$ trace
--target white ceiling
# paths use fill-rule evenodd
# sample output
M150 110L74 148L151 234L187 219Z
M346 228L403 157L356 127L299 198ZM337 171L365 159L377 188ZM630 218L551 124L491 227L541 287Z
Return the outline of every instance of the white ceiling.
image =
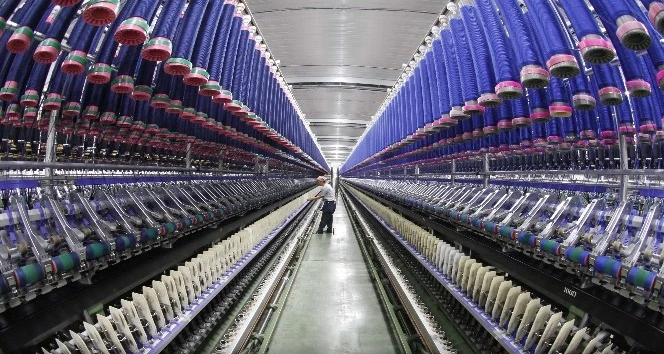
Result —
M430 0L245 0L254 17L266 42L275 58L280 61L280 67L287 82L293 86L294 95L321 147L323 154L331 165L343 162L346 158L385 98L388 88L392 86L402 71L402 64L408 61L429 30L447 1Z

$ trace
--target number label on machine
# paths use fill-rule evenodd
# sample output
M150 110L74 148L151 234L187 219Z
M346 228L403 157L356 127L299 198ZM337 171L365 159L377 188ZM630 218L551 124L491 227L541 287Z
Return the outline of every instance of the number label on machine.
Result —
M568 287L564 287L563 289L563 293L568 295L572 297L576 297L577 295L577 291L575 290L569 289Z

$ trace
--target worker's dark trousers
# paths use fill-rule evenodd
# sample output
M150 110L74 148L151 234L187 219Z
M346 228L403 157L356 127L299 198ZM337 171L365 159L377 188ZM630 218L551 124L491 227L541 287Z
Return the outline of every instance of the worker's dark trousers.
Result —
M333 213L323 212L321 218L320 224L318 229L318 233L322 233L326 225L327 227L326 233L332 233L332 231Z

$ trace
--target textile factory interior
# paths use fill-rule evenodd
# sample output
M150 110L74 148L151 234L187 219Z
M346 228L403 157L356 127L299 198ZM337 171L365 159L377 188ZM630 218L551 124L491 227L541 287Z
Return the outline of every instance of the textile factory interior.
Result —
M309 354L443 354L664 354L664 0L0 0L0 353L61 354Z

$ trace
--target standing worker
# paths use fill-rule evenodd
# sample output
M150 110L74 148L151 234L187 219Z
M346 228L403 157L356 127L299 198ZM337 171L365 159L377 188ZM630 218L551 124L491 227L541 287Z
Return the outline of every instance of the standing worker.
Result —
M326 233L331 234L332 230L333 214L336 208L336 204L334 191L330 184L327 183L327 178L323 176L317 177L317 185L322 187L321 188L317 195L308 199L310 201L311 201L323 198L323 202L322 213L320 224L316 233L321 234L323 233L323 229L327 226Z

